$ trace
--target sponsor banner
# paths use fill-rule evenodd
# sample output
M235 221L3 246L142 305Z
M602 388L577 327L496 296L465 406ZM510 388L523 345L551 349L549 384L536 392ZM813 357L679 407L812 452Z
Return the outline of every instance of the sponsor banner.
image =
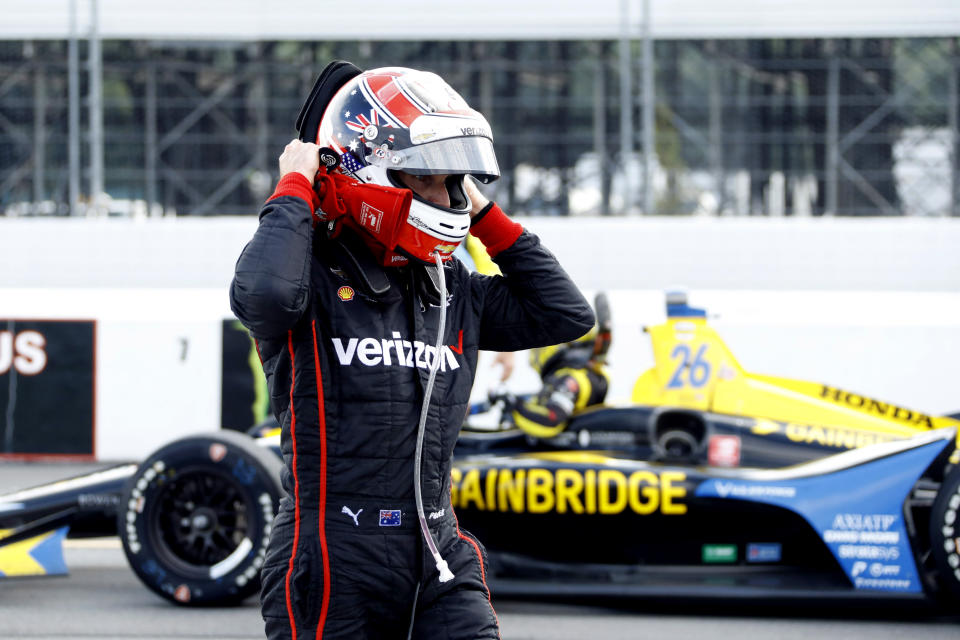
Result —
M900 556L900 550L898 546L860 545L855 545L843 544L838 546L837 551L838 558L844 559L848 558L865 559L897 560Z
M725 498L754 499L764 500L769 499L792 499L798 494L795 486L780 484L760 484L751 482L731 481L715 479L704 483L698 488L697 495L710 496Z
M704 544L702 547L702 562L708 564L717 564L721 563L730 564L737 562L738 554L738 550L736 544Z
M776 563L781 561L782 557L782 548L780 543L749 543L747 547L746 561L752 563Z
M935 428L931 416L889 403L841 389L833 387L822 385L820 393L820 397L836 404L868 414L918 427Z
M410 341L403 338L400 332L393 331L390 338L354 337L345 339L337 337L331 338L336 355L341 366L351 366L356 362L366 367L381 366L416 367L422 369L431 369L439 356L439 372L458 369L460 365L456 358L456 354L462 354L462 329L459 334L460 340L458 347L443 345L439 353L434 345L426 344L419 340Z
M918 593L922 587L914 564L901 507L914 483L945 445L942 441L929 444L832 473L792 479L788 482L769 482L712 479L699 484L694 496L744 500L774 505L789 509L803 516L822 538L857 589Z
M49 455L94 456L95 395L95 322L63 320L52 321L0 319L0 456L38 456Z
M739 467L741 459L741 440L739 436L733 435L713 434L708 441L708 462L711 466L726 467Z
M807 444L815 444L822 447L842 450L858 448L882 442L887 442L902 439L901 436L862 429L816 425L788 422L780 422L764 419L758 419L751 429L752 433L767 437L773 436L793 442Z
M454 467L451 471L451 502L456 509L518 513L561 513L610 515L628 512L643 516L652 514L669 515L681 515L687 512L687 497L686 474L678 471L664 471L656 472L645 470L627 472L616 469L535 468L501 468L465 469Z
M266 381L256 348L255 343L246 330L237 319L223 320L222 335L221 391L221 428L245 431L250 427L261 422L268 417L270 409Z

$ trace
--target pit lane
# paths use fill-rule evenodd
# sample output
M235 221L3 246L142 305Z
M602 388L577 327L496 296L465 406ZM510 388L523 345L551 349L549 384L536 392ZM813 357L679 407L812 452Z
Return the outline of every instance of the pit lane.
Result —
M751 639L831 637L878 640L907 637L915 640L960 636L960 612L950 615L924 606L878 601L863 603L796 602L688 601L641 599L569 599L552 601L498 598L493 594L504 640L580 640L584 638L625 639L643 637L668 637L674 640L713 638ZM256 597L237 607L203 609L176 607L162 600L141 584L127 565L117 539L68 540L64 553L72 574L66 577L43 577L0 580L0 638L38 640L71 638L126 639L211 639L229 640L264 637ZM0 463L0 493L94 470L104 465Z

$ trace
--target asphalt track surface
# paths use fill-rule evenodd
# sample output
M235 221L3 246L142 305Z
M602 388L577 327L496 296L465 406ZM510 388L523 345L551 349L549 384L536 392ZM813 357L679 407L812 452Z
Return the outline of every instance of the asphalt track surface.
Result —
M886 602L872 602L858 605L829 603L711 602L632 600L504 600L493 595L505 640L558 640L660 638L675 640L720 638L761 639L842 638L880 640L888 638L933 639L960 638L960 612L946 613L923 606ZM0 639L123 639L140 640L169 639L236 639L263 638L262 625L256 598L232 608L191 609L171 605L143 587L128 566L116 539L68 541L65 553L71 575L64 577L43 577L0 580ZM0 493L92 470L96 465L33 464L0 462Z

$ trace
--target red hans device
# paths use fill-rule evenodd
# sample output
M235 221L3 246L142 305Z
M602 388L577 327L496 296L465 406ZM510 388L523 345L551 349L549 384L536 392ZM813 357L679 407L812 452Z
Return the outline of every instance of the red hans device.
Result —
M459 243L447 242L419 231L413 224L401 224L397 240L398 250L427 264L434 264L434 255L439 254L441 261L445 262L449 260ZM416 208L418 202L414 199L412 207ZM416 219L412 213L409 218Z

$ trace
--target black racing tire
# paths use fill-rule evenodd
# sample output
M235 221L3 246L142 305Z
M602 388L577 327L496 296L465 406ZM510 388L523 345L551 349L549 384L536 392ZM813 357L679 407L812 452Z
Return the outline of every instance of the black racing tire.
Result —
M148 457L126 484L118 507L118 530L124 551L132 569L148 588L174 603L195 606L219 606L239 604L259 590L259 572L264 560L272 526L282 492L280 481L281 461L274 452L257 444L251 437L238 432L221 431L214 433L187 437L167 444Z
M948 596L954 606L960 606L960 468L955 468L947 476L942 484L932 507L930 525L931 548L940 584L945 592L941 595Z

